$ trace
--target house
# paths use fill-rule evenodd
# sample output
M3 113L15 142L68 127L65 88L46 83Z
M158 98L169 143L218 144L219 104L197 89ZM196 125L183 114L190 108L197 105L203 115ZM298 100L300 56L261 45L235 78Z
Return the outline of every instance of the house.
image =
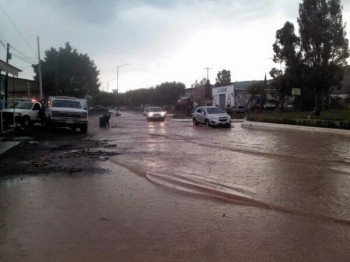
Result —
M26 79L18 78L9 75L8 80L7 106L9 107L16 103L18 101L24 99L37 99L37 101L40 97L40 92L38 82L36 81ZM5 99L5 75L0 74L0 96L4 101Z

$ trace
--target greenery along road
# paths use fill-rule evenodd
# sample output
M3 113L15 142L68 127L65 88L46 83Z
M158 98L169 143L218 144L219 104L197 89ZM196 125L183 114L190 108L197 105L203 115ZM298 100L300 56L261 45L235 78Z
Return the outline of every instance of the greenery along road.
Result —
M320 111L320 116L311 116L309 119L310 111L283 111L285 112L277 111L265 111L261 113L251 113L247 115L247 120L254 121L274 123L298 125L320 127L350 129L350 109L332 109L328 110Z

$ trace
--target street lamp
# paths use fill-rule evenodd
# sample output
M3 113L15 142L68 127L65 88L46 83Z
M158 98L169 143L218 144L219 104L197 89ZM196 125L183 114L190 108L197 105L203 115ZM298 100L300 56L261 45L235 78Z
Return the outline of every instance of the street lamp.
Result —
M118 84L119 80L118 82L119 78L119 68L125 66L130 65L126 63L127 64L122 64L117 66L117 101L119 98L119 92L118 94L119 90ZM117 115L119 115L119 111L118 104L117 105Z

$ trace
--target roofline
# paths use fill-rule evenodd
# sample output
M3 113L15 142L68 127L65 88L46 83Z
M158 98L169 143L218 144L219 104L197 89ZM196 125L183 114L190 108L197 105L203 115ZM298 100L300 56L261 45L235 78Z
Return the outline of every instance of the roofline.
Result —
M1 60L0 61L0 71L6 71L4 72L9 73L13 75L18 76L18 73L23 71L21 71L21 70Z

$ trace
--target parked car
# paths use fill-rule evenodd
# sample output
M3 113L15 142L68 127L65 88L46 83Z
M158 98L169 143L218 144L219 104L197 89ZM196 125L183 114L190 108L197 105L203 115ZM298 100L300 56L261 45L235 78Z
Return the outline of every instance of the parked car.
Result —
M193 114L193 123L196 127L200 124L212 127L217 126L231 127L231 116L226 113L225 111L218 107L214 106L201 106L203 107L198 107Z
M166 116L166 112L164 111L159 107L149 107L145 109L144 113L146 116L147 121L155 120L158 121L164 121Z
M17 104L14 108L9 108L1 110L5 121L5 124L13 124L13 121L20 124L25 127L33 125L34 123L38 123L42 121L41 120L39 113L43 108L42 104L40 103L41 102L28 100L29 101L22 101Z
M235 105L237 106L233 106L229 109L229 113L244 114L245 112L245 107L243 106L239 106Z
M88 111L84 109L79 99L71 97L64 97L58 96L60 97L52 97L48 104L48 106L45 112L46 116L46 126L48 129L52 129L56 127L68 127L75 131L78 127L81 133L86 133L88 128Z

